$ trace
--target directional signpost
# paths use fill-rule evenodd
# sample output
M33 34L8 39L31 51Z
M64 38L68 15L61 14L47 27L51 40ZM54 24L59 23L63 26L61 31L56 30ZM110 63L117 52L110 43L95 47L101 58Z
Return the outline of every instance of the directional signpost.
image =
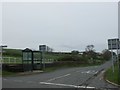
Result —
M117 50L117 55L118 69L119 69L118 72L119 72L118 75L119 73L118 78L119 79L120 79L120 63L118 50L120 49L120 42L118 38L114 38L116 39L108 39L108 49L111 50L112 57L112 61L113 71L114 73L114 65L113 54L113 50ZM118 80L118 81L119 81L119 80Z
M118 51L120 49L119 40L120 39L116 38L114 39L108 39L108 49L111 50L112 61L113 71L114 73L114 63L113 54L113 50L117 50L117 62L119 62Z

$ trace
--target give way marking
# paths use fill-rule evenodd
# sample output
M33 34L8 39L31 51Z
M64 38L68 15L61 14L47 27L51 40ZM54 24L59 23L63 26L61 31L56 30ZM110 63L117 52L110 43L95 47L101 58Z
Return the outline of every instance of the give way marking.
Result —
M54 83L42 82L38 82L41 84L51 85L60 86L72 87L77 88L95 88L95 87L83 86L72 85L66 84Z

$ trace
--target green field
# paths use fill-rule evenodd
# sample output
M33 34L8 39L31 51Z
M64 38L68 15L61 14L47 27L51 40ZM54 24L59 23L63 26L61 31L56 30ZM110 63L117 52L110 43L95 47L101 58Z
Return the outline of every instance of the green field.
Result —
M16 56L18 57L14 56L10 56L4 55L3 58L2 62L8 64L22 64L22 56L18 56L20 57ZM58 54L54 54L53 52L53 54L45 53L43 55L44 62L52 62L56 61L61 58L65 56L64 54L62 55ZM40 54L35 54L37 55L33 55L35 56L34 59L34 60L38 60L38 61L42 59L41 58ZM35 62L36 62L36 61L35 61Z
M76 54L70 53L72 52L67 53L61 52L63 53L59 52L44 52L42 56L40 52L37 53L34 53L34 60L36 60L40 61L41 59L41 55L43 58L44 62L48 62L61 61L78 61L85 64L87 63L90 64L94 64L103 63L104 60L103 60L102 56L100 56L96 54L96 57L94 58L92 58L88 55ZM3 57L3 61L1 62L5 63L16 64L21 64L22 62L22 50L20 49L4 49L3 52L4 50ZM36 62L38 61L34 61Z
M3 58L2 62L5 63L10 64L8 63L13 64L21 64L22 62L22 50L18 49L4 49ZM46 62L51 62L59 60L57 59L62 57L65 56L65 54L61 54L57 53L58 54L51 53L47 53L47 52L43 54L43 58L45 61ZM40 60L41 58L41 54L39 53L35 53L34 56L35 61L36 60Z
M105 78L110 81L112 82L120 85L120 80L118 76L119 76L118 69L118 65L116 64L114 68L114 73L112 67L108 69L105 73Z

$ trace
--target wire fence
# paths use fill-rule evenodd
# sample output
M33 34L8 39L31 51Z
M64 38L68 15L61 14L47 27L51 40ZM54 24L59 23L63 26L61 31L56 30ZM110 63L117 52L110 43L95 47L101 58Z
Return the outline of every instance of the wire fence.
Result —
M22 62L22 58L18 58L17 56L17 58L13 57L3 57L2 59L2 63L5 64L21 64Z
M22 64L22 58L18 58L17 56L17 58L13 57L3 57L2 60L0 60L1 63L4 64ZM43 58L42 63L52 63L58 60L52 59L44 59ZM34 58L34 63L40 63L38 62L41 61L36 58Z

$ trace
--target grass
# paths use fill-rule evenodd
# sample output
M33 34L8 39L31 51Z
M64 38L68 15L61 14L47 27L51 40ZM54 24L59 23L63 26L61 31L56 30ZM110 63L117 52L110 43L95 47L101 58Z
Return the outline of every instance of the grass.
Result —
M8 63L13 64L22 64L22 50L18 49L4 49L3 57L4 57L3 59L3 63L10 64ZM44 59L48 61L54 61L55 59L55 61L64 56L65 56L65 54L61 54L57 53L58 54L52 53L47 53L47 52L43 54ZM40 56L41 58L41 53L34 53L34 58L39 60L40 58L41 60Z
M2 71L2 76L5 76L3 77L8 76L16 76L17 73L13 72L6 71Z
M105 73L105 78L110 81L112 82L120 85L120 81L118 75L119 77L118 69L118 65L116 64L114 68L114 73L112 67L108 69Z

